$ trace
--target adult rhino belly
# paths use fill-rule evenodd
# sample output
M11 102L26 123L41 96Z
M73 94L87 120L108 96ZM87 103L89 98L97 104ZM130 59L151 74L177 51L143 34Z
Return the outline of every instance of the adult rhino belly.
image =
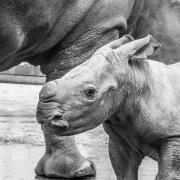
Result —
M38 54L35 50L44 40L49 34L57 20L61 14L63 7L70 1L61 0L63 1L55 0L51 1L45 0L20 0L22 1L16 0L13 1L9 0L2 0L0 3L0 71L7 69L19 63L25 59L31 56Z

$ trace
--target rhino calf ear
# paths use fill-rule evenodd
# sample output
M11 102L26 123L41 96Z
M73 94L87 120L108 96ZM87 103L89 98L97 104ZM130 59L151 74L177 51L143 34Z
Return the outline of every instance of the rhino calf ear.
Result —
M151 35L148 35L148 36L144 38L139 40L139 43L137 39L137 44L133 44L136 46L136 45L138 46L134 48L136 49L131 55L131 52L129 56L131 60L136 59L146 59L150 56L154 54L157 49L162 45L156 41Z

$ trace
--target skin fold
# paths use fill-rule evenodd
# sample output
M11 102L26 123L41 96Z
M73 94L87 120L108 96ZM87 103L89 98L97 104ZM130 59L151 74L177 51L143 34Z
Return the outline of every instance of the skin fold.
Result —
M120 39L112 42L99 49L89 60L73 69L60 79L47 83L43 88L40 94L40 101L44 101L44 103L52 103L56 102L60 105L48 120L37 119L46 130L57 135L67 136L77 134L94 128L102 123L109 136L109 152L111 161L118 180L136 180L139 166L144 156L149 156L158 162L159 168L156 180L180 180L179 160L180 154L179 146L180 148L180 122L179 117L180 103L180 88L179 84L180 70L180 63L169 65L159 62L147 59L150 56L161 46L151 35L141 39L135 40L130 36L126 35ZM53 88L54 92L53 96L47 98L46 89L55 85L56 83L56 88Z
M0 7L0 71L6 70L22 62L26 61L32 64L41 66L41 70L46 76L48 81L54 80L60 78L70 70L89 59L97 49L110 42L121 37L125 34L129 33L136 38L143 37L150 33L160 41L163 45L161 49L156 55L156 59L168 63L177 62L180 54L179 47L180 38L179 33L179 0L97 0L55 0L51 1L47 0L0 0ZM93 163L80 156L75 144L73 137L66 138L53 135L47 132L45 128L42 128L44 134L46 145L46 152L39 162L35 170L36 174L51 177L67 177L72 178L76 176L75 174L80 174L80 176L95 175L95 168ZM57 104L51 103L45 103L44 99L39 103L38 110L38 114L40 113L41 118L46 120L58 109ZM49 94L47 97L53 96L54 92L52 82L52 87L48 87L45 94ZM65 120L62 125L66 127L69 126ZM66 146L68 153L63 153ZM62 152L66 158L62 157ZM67 170L62 172L62 168Z

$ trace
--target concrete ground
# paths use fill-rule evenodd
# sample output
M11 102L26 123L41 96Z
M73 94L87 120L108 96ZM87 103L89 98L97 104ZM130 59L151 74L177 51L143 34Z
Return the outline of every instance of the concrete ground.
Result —
M20 85L14 84L0 83L0 180L30 180L35 179L48 180L47 178L35 177L34 169L38 161L43 154L45 150L44 145L44 141L39 124L37 124L35 117L36 107L38 99L38 94L42 86L34 85ZM97 177L88 180L114 180L116 179L109 160L107 150L107 145L108 137L104 132L101 126L93 130L76 136L76 141L79 148L82 154L96 163L97 167ZM139 170L139 180L153 180L157 171L157 163L149 158L145 158L142 163Z

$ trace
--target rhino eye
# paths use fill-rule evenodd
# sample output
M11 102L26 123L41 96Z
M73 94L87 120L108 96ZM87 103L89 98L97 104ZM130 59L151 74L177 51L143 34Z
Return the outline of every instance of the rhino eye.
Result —
M84 91L83 93L86 98L94 99L93 98L95 97L96 89L93 87L87 87Z

